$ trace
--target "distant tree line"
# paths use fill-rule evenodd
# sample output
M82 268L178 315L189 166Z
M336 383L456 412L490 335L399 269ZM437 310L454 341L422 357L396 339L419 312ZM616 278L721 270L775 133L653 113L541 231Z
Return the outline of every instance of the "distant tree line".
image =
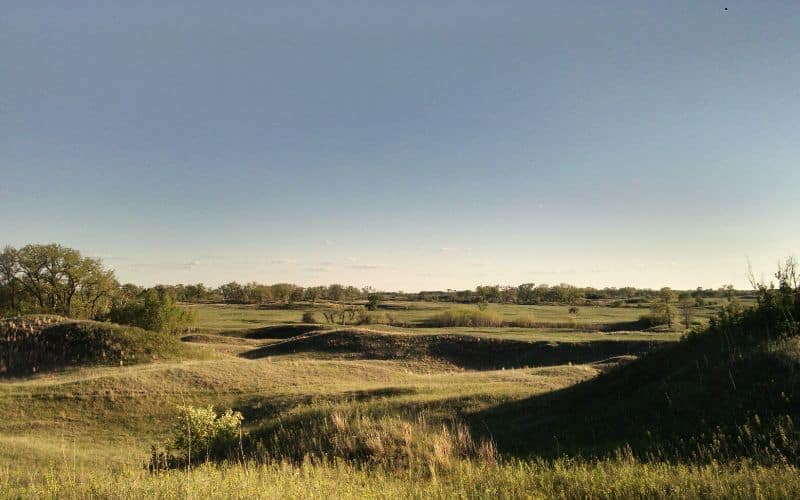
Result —
M233 281L216 288L208 287L201 283L186 285L159 285L158 288L164 290L181 302L205 302L214 303L223 302L235 304L277 304L288 305L300 302L315 304L319 301L343 302L361 300L368 300L369 296L376 293L369 287L363 288L334 284L323 286L304 287L289 283L264 284L253 282L243 284Z
M580 305L595 301L602 301L610 305L649 303L660 296L661 290L630 287L608 287L600 289L589 287L578 287L565 283L556 285L525 283L517 286L483 285L470 290L424 291L414 294L405 294L406 298L419 300L464 303L501 303L530 305L543 304L566 305ZM682 291L681 295L689 295L701 305L707 298L729 298L753 293L734 290L733 285L726 285L716 290L699 288L689 291Z
M476 304L481 307L491 303L522 304L526 305L549 304L574 306L598 303L611 306L651 305L651 322L671 324L679 311L685 324L690 322L693 308L702 306L708 298L725 298L730 300L745 294L728 284L717 290L698 289L678 293L630 287L596 289L591 287L578 287L564 283L556 285L525 283L516 286L482 285L470 290L423 291L413 293L401 292L377 292L370 287L360 288L339 284L305 287L289 283L264 284L253 282L243 284L233 281L217 287L211 287L201 284L158 285L149 289L118 282L113 271L105 268L100 259L83 256L79 251L56 244L28 245L18 249L7 245L0 254L0 315L48 313L71 317L122 322L157 331L178 331L192 322L191 314L176 303L223 302L237 304L274 304L289 306L295 303L315 304L322 301L340 308L342 316L355 303L364 304L367 309L376 310L384 300L431 301Z
M648 303L658 298L662 291L630 287L596 289L591 287L578 287L564 283L557 285L527 283L516 286L482 285L474 289L437 291L403 292L377 292L370 287L360 288L338 284L323 286L304 287L289 283L264 284L253 282L243 284L233 281L216 288L201 284L158 285L160 289L167 291L180 302L194 302L246 304L281 304L288 305L301 302L313 304L319 301L341 302L346 301L370 301L374 309L377 296L382 300L396 300L462 303L466 304L497 303L530 305L543 304L566 305L583 305L593 301L604 301L610 305L641 304ZM700 306L707 298L727 298L754 293L737 291L729 284L716 290L699 287L694 290L680 292L681 296L688 295L697 301Z

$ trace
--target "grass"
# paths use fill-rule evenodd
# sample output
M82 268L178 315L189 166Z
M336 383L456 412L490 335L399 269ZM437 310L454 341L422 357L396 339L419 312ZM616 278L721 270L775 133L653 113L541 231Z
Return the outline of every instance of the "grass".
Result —
M127 499L150 498L223 498L240 499L263 498L435 498L606 498L617 499L640 498L797 498L800 493L800 476L797 469L789 466L765 467L745 463L694 465L648 463L619 459L592 461L563 459L554 461L512 461L496 464L465 460L456 462L445 472L435 475L408 477L391 470L367 469L342 462L337 463L292 465L285 463L249 464L226 466L209 465L192 469L190 473L175 471L149 474L143 468L127 467L116 470L94 470L62 464L21 477L0 469L0 497L71 499L94 497Z
M99 365L119 365L151 362L155 360L197 356L200 352L182 343L175 337L148 331L139 328L92 321L78 321L55 316L21 316L0 321L0 374L17 375L74 366Z
M595 330L626 331L650 310L646 307L616 307L594 306L579 307L579 314L570 314L567 306L499 304L489 304L485 311L480 311L474 306L459 306L454 308L452 303L392 301L385 303L374 314L391 316L395 325L413 329L431 326L431 320L454 309L468 311L472 315L490 318L493 325L516 324L531 331L556 328L578 331ZM307 311L315 313L318 318L322 318L321 312L329 308L327 304L319 303L313 306L309 304L296 304L289 308L278 306L260 307L252 305L196 304L183 306L196 312L198 319L196 331L203 333L241 333L273 325L302 323L303 313ZM717 312L724 301L720 300L719 305L697 308L694 320L703 325ZM468 325L449 325L447 327Z
M763 467L734 456L722 462L666 461L639 453L655 414L675 419L675 409L664 405L662 385L682 409L703 400L736 404L746 399L707 397L694 378L685 342L669 348L679 333L606 332L548 327L427 327L419 324L451 304L408 304L405 319L418 326L403 328L375 324L367 328L303 327L300 321L304 308L272 310L238 306L196 306L200 323L190 339L200 356L163 357L153 362L128 366L78 366L16 379L0 379L0 480L0 497L80 498L91 497L141 498L214 497L232 498L317 497L489 498L546 497L792 497L800 493L797 469L783 463ZM243 413L248 454L261 460L151 473L145 469L151 446L168 440L180 404L215 405L217 409L232 408ZM554 324L570 316L566 308L490 305L489 312L510 321L530 315ZM800 345L773 344L764 364L743 363L789 384L794 380L770 367L800 352ZM643 310L619 308L581 308L577 316L588 323L626 321ZM631 360L624 355L628 346L663 347L640 363L612 369ZM547 452L552 451L554 429L570 458ZM620 437L632 436L634 450L619 455ZM492 437L499 454L481 452L481 441ZM607 453L576 458L595 443ZM758 386L738 385L745 398L758 394ZM715 386L724 388L721 367ZM766 399L758 403L762 409L775 402ZM681 401L681 390L692 395Z

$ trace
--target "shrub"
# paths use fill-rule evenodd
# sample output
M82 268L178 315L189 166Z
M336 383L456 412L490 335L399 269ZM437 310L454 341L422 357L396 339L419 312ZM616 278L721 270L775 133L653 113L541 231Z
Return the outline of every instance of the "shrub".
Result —
M362 311L357 318L357 323L361 325L384 324L389 324L388 320L385 315L381 314L367 313L369 312Z
M499 327L504 325L502 319L499 315L481 310L477 310L462 308L452 308L444 311L436 315L429 321L431 325L442 327Z
M304 323L308 323L313 324L318 323L318 322L317 318L314 312L310 311L307 311L303 313L301 322L302 321Z
M124 304L111 307L110 320L117 323L136 326L148 330L167 333L177 333L185 330L195 322L196 318L194 313L177 305L171 295L165 292L154 289L147 289L138 294L135 298Z
M368 310L373 311L377 310L380 302L383 298L381 294L370 294L367 298L368 301L366 306Z
M575 306L570 306L568 310L568 313L572 315L577 315L579 312L579 308Z
M221 415L217 415L212 406L204 407L196 407L184 405L178 407L178 416L173 429L174 435L172 441L168 443L166 452L158 452L154 447L151 465L157 468L163 468L181 464L188 464L204 460L231 458L235 455L237 448L241 448L241 424L243 420L242 414L228 409Z

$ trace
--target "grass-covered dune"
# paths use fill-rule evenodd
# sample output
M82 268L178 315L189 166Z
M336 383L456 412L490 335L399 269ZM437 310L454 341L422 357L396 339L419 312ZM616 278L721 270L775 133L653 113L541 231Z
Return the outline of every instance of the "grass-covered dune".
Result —
M598 377L558 391L504 404L477 414L472 417L494 437L500 450L518 455L604 455L624 447L636 456L701 461L745 458L767 463L800 461L800 340L797 336L798 301L791 292L787 300L796 304L776 306L773 302L787 299L765 296L765 304L741 314L723 315L706 330L692 334L682 341L651 352L637 360Z
M196 348L185 344L173 336L132 327L103 322L76 320L50 315L30 315L0 320L0 375L21 375L73 366L94 365L120 365L144 363L157 360L197 356L200 351Z
M530 342L469 335L446 334L428 335L378 332L364 329L315 332L294 337L288 340L260 347L241 354L252 359L270 356L300 353L313 353L318 355L339 356L361 359L408 359L441 361L460 368L485 370L531 366L548 366L572 363L576 364L598 362L615 357L641 354L655 347L661 343L643 340L601 340L585 342Z

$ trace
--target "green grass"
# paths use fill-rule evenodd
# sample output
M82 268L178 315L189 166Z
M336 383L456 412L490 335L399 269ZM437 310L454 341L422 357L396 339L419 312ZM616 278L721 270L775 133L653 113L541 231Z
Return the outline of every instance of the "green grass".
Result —
M393 498L600 497L792 497L800 493L797 469L781 464L764 467L734 458L722 463L667 463L637 454L616 456L621 437L644 438L644 429L655 424L641 410L648 407L665 419L676 417L660 399L666 386L673 402L682 390L693 395L681 404L718 401L692 377L691 357L668 348L680 333L604 332L548 327L534 328L394 327L383 325L339 329L328 326L306 333L310 338L334 342L329 347L308 349L287 330L265 328L274 325L299 324L304 307L293 310L204 305L194 307L200 320L192 341L199 356L163 358L145 364L117 366L83 366L0 382L0 497L83 498L87 497L160 498L389 497ZM151 446L168 440L180 404L205 405L235 409L244 413L247 453L253 451L259 435L277 444L262 458L275 461L214 465L149 474L144 468ZM644 365L633 364L608 372L619 360L581 357L623 347L627 341L665 346ZM500 458L486 459L462 441L443 439L441 425L467 425L475 443L490 436L497 442ZM570 317L566 307L490 306L490 312L507 318L533 315L553 324ZM593 458L514 458L552 450L554 432L560 435L564 451L591 450L590 441L609 453ZM581 308L578 317L592 323L625 322L645 309ZM800 350L796 344L774 345L766 364L750 365L772 377L783 376L787 385L794 380L771 366ZM423 322L452 304L413 303L403 310L408 323ZM407 450L417 459L397 467L398 450ZM313 463L299 459L308 452L318 457ZM745 401L725 396L722 403ZM525 355L525 363L511 362ZM752 398L757 390L742 393Z
M507 323L518 321L533 321L540 324L527 330L536 330L560 327L567 330L582 331L588 327L595 328L605 327L612 332L618 324L617 330L625 330L626 325L638 321L642 315L648 313L649 308L588 306L579 308L578 314L570 314L567 306L499 304L490 304L484 313ZM315 311L318 318L322 318L321 312L328 307L325 303L312 306L308 304L296 304L289 308L274 306L267 308L249 305L204 304L184 306L196 312L198 318L196 330L200 332L216 333L253 330L273 325L301 323L303 311ZM372 314L391 316L396 324L409 328L427 327L431 320L454 307L452 303L391 301L383 304L382 308ZM704 325L719 309L719 305L697 308L694 320ZM458 310L479 311L476 306L457 306Z
M190 472L178 471L150 474L142 468L126 467L116 470L73 467L68 462L22 476L0 469L0 497L71 499L95 497L128 499L151 498L223 498L240 499L271 498L412 498L421 499L470 498L558 498L572 499L593 498L627 499L632 498L721 498L740 499L763 498L797 498L800 494L800 471L790 466L762 467L746 463L734 464L685 465L662 463L645 463L629 460L616 459L599 461L558 460L554 461L513 461L496 465L473 461L458 461L443 473L410 477L390 470L366 469L345 463L292 465L281 463L197 467Z

